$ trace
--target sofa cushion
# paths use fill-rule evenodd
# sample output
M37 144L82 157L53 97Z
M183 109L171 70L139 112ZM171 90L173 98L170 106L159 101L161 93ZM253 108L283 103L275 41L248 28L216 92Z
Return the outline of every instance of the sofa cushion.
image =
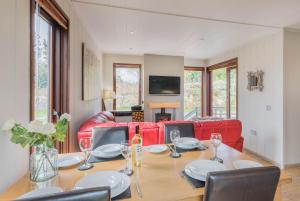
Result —
M140 131L143 141L143 145L145 146L154 144L158 144L159 132L159 128L157 124L152 122L130 122L128 123L129 131L129 139L131 140L133 137L135 133L135 128L138 124L139 125Z
M115 120L116 122L115 117L111 112L107 111L103 111L103 112L98 113L98 115L103 117L104 118L108 120L106 121L111 121L115 122Z
M220 129L222 124L222 121L200 121L198 122L194 122L195 130L195 134L198 139L205 140L209 140L211 135L211 133L220 133Z

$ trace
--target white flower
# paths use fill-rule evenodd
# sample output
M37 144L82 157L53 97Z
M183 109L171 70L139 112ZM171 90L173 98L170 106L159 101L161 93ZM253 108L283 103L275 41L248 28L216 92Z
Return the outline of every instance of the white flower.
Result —
M8 120L3 124L2 129L4 131L9 131L15 126L15 122L12 118L11 120Z
M71 120L71 115L67 113L63 113L65 114L61 115L60 120L66 119L69 123Z
M54 124L50 123L44 123L38 120L35 120L31 122L28 125L28 132L35 133L43 134L45 135L49 135L55 133L56 131Z
M31 121L28 125L28 132L35 133L42 133L43 129L43 124L42 122L38 120L33 120L35 121Z
M43 125L43 129L41 133L47 135L49 135L55 133L56 131L54 124L50 123L46 123Z

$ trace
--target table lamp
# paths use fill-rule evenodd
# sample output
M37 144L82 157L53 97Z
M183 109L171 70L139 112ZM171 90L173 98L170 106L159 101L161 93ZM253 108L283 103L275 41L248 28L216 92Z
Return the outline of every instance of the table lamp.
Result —
M105 99L106 100L115 99L116 97L116 95L114 91L109 89L104 89L102 95L102 110L105 111L106 111Z

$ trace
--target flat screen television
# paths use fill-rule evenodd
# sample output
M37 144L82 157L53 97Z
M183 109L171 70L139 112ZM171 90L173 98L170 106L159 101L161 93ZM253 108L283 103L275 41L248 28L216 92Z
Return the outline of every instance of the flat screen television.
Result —
M179 95L180 93L180 77L172 76L156 76L150 75L149 78L149 94L156 95Z

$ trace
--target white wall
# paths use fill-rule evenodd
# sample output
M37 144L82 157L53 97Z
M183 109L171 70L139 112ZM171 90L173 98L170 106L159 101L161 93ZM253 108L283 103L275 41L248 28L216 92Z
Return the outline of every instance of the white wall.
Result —
M157 55L145 54L144 57L144 103L145 117L145 121L152 121L152 111L149 107L149 102L180 102L181 108L176 111L176 119L183 120L183 111L184 97L183 91L184 69L184 58L180 56L169 56ZM175 76L180 76L181 80L181 91L180 95L172 96L163 96L149 95L149 75Z
M245 139L244 143L245 147L281 165L283 164L283 32L279 31L278 33L268 36L238 48L229 51L215 58L208 61L209 66L210 65L233 58L238 57L238 112L239 118L242 122L243 126L243 135ZM247 90L247 71L263 70L265 72L264 81L264 88L263 92L255 91L251 92ZM271 105L271 111L266 111L266 105ZM258 135L250 135L252 129L256 131Z
M70 19L70 112L72 119L70 126L70 135L77 135L77 132L81 124L88 118L97 112L101 111L101 96L97 99L89 101L83 101L82 98L82 51L81 47L83 42L89 47L100 60L101 65L102 63L102 54L101 49L95 46L94 40L90 36L81 22L76 13L74 8L69 0L57 0L58 3L69 17ZM73 143L77 144L77 137L75 137ZM101 73L102 71L102 64L101 66ZM101 74L101 81L102 79L102 72ZM101 94L101 92L98 93Z
M6 119L13 118L18 122L29 123L30 81L29 67L30 63L30 0L1 0L0 5L0 62L0 92L1 96L0 101L0 125L2 125ZM101 104L99 100L85 102L81 100L81 43L84 42L98 55L99 59L102 59L101 51L95 46L93 41L85 30L77 16L69 0L58 0L59 4L70 18L70 112L72 116L71 129L71 134L76 135L77 129L86 118L101 110ZM0 170L0 192L13 183L28 171L29 161L29 152L28 148L23 149L19 145L15 145L9 141L9 136L0 130L0 148L1 146L0 159L1 163Z
M284 98L285 112L284 116L285 122L285 159L285 165L300 164L300 150L299 146L300 138L300 125L299 121L300 109L300 95L299 91L300 81L300 30L285 30L284 35L284 55L285 77L285 83L284 91L285 89Z
M12 118L19 122L26 123L29 121L29 92L30 88L29 86L30 80L29 71L30 45L29 40L30 36L29 21L30 23L29 13L30 11L29 0L9 0L5 1L1 0L0 4L0 71L0 128L1 128L5 120ZM12 184L20 177L28 171L29 148L22 149L20 145L16 145L10 142L10 137L0 129L0 159L1 163L0 168L0 193L8 186Z
M207 60L195 59L188 58L184 58L184 66L200 67L206 67L207 65L208 60L207 62Z

